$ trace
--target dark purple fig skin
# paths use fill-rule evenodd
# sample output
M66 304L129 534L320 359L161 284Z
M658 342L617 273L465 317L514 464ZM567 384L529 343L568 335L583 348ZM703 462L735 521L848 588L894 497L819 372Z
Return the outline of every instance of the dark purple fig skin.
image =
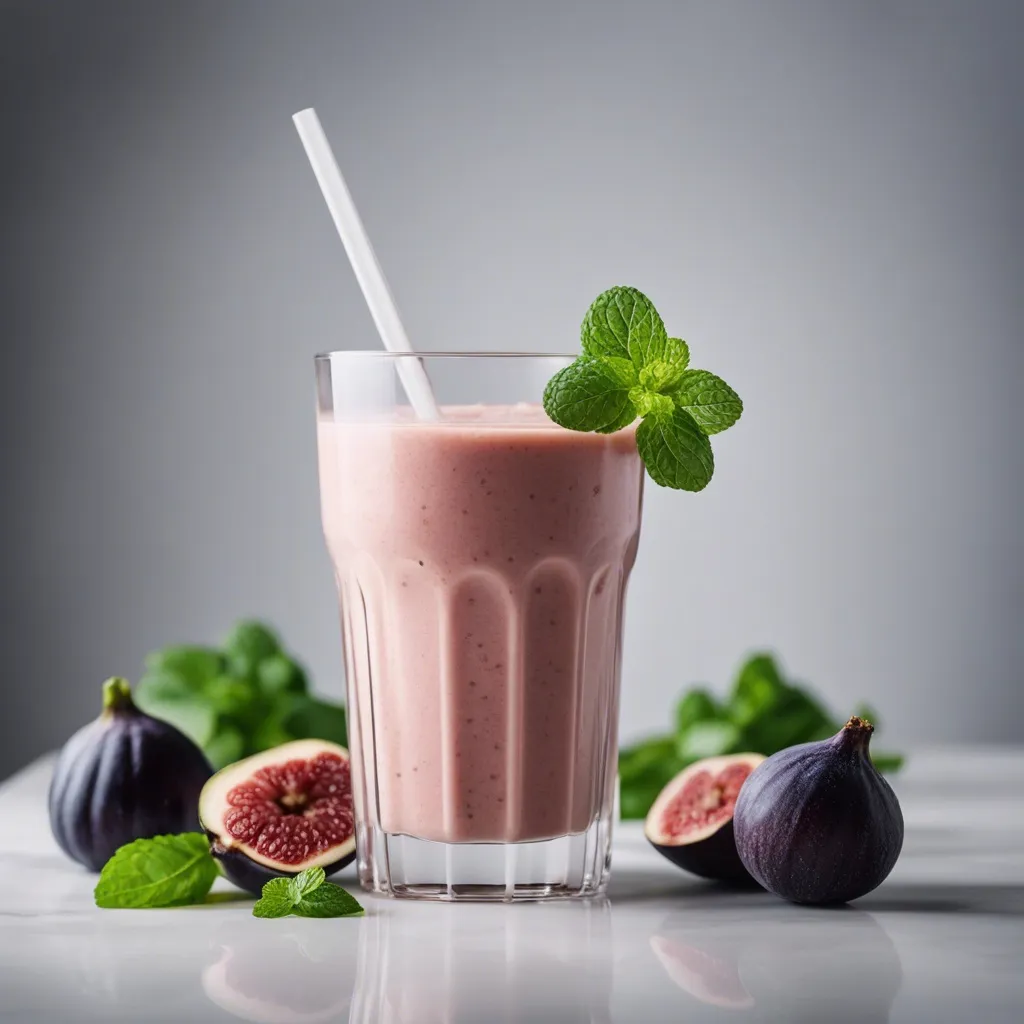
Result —
M681 845L662 845L649 840L654 848L679 867L697 876L722 882L732 886L747 887L757 887L756 883L740 859L735 844L733 823L731 819L710 836L697 842Z
M868 748L873 726L854 716L838 734L828 740L791 747L768 758L748 778L741 789L733 817L737 851L743 864L757 882L773 893L799 904L835 904L849 902L873 890L888 876L901 852L905 825L896 795L869 759Z
M206 835L209 840L211 853L218 863L223 874L232 884L257 896L261 895L264 884L272 879L284 877L293 877L298 873L271 869L251 859L243 851L226 848L216 834L207 830ZM331 876L344 868L355 859L356 854L353 850L334 863L322 866L326 875Z
M49 792L49 816L54 839L70 858L98 872L119 847L140 838L198 830L198 796L213 770L200 749L178 729L138 710L132 702L128 682L113 678L104 684L104 710L100 717L71 736L59 754Z

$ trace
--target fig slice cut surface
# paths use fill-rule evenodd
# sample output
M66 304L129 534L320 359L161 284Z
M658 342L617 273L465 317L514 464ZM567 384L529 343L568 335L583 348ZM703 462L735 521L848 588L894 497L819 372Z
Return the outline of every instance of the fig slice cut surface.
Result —
M764 758L758 754L739 754L704 759L689 766L667 785L652 806L645 823L645 833L653 843L663 846L674 846L695 843L713 834L731 821L738 796L743 783Z
M239 850L256 863L291 873L336 862L354 847L354 819L349 760L346 749L320 740L301 740L255 755L222 770L209 782L201 797L200 814L204 827L216 836L223 848Z

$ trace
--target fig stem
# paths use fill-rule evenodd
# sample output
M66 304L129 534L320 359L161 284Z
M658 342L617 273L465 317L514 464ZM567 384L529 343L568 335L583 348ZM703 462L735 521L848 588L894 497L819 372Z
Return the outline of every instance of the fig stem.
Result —
M850 750L866 754L869 746L871 736L875 727L867 720L855 715L850 718L835 738L838 746Z
M105 714L128 710L134 707L131 695L130 683L124 677L113 677L103 682L103 710Z

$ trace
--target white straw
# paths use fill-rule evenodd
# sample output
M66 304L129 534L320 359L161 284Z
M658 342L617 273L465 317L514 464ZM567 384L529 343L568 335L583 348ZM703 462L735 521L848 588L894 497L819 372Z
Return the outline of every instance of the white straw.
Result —
M385 278L315 110L308 108L293 115L293 120L374 321L386 350L397 353L413 351ZM420 359L398 359L397 363L401 381L418 418L425 420L438 420L439 413L429 380Z

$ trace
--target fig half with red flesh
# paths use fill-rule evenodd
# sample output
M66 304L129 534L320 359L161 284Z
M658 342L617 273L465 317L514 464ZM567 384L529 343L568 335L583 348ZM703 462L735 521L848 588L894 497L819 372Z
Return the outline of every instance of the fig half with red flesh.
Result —
M308 868L320 866L330 875L355 859L354 819L349 757L346 749L327 741L308 739L287 743L235 763L216 773L205 785L199 799L199 817L224 875L237 886L259 895L265 882L273 878L292 876Z
M756 885L740 860L734 840L732 820L735 804L744 781L765 758L753 752L702 759L688 766L666 785L649 811L645 823L645 835L657 850L679 867L698 876L739 885Z

